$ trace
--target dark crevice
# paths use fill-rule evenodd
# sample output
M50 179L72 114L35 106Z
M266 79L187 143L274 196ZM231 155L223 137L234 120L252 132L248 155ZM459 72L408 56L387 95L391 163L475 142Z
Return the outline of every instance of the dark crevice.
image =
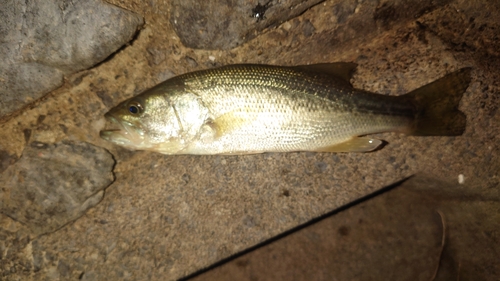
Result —
M144 25L143 26L139 26L136 31L132 36L130 40L115 51L112 53L107 57L101 61L94 65L89 68L90 69L96 68L107 62L111 60L119 53L123 50L132 45L133 45L136 40L137 40Z
M242 251L219 261L205 268L199 270L185 277L178 279L180 281L185 281L201 275L207 272L230 262L249 253L257 250L277 241L285 238L308 227L320 222L348 209L356 206L394 189L398 187L409 179L414 176L410 176L406 178L358 199L354 201L329 212L291 229Z

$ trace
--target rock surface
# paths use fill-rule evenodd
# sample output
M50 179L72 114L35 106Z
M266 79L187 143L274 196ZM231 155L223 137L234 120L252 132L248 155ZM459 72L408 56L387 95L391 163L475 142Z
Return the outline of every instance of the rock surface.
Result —
M321 0L287 0L283 1L265 0L266 2L240 0L218 1L173 0L170 15L170 20L174 29L182 42L186 47L202 49L231 49L257 36L259 31L269 27L273 27L302 13L306 10L323 1Z
M498 36L500 12L498 1L474 1L458 0L429 2L424 0L346 1L325 1L273 28L262 29L253 39L230 50L188 49L177 36L170 19L171 1L110 0L116 5L144 16L146 24L132 44L96 67L68 77L66 86L56 90L45 99L0 124L0 154L2 166L7 169L22 156L23 149L33 142L58 143L64 140L81 141L106 148L116 159L115 180L107 189L103 200L79 219L55 232L31 240L26 226L6 216L0 216L0 272L6 280L176 280L258 244L415 173L422 173L448 183L455 183L454 188L481 195L481 200L491 202L498 199L500 161L499 58L500 40ZM235 63L262 63L282 65L294 65L337 61L355 62L359 65L352 81L355 87L387 95L402 95L462 67L472 67L472 81L459 106L467 116L467 129L460 137L415 137L392 134L380 134L373 136L389 142L384 148L372 153L360 154L297 153L232 156L168 156L146 152L131 152L101 140L98 133L104 124L103 114L121 101L139 93L172 76L190 71ZM483 212L485 229L500 229L490 210ZM464 242L457 247L477 258L467 262L481 264L480 253ZM471 224L463 228L473 234L484 228ZM427 230L440 225L438 221L424 221ZM436 236L424 235L430 244L436 242ZM265 15L268 20L273 14L270 6ZM454 201L470 199L461 194ZM482 201L472 207L479 211ZM383 252L374 250L373 254L383 256ZM411 256L413 252L408 251L401 256ZM416 9L429 4L428 9ZM264 19L255 24L267 24Z
M221 2L214 2L190 0L173 0L170 18L171 24L185 47L203 49L231 49L252 39L261 31L267 28L272 28L300 14L323 1L313 0L303 1L295 0L275 1L271 0L267 2L236 0ZM358 0L338 1L329 12L337 30L331 41L336 39L341 42L365 35L373 36L381 30L387 30L396 23L416 18L450 2L452 0L388 1L368 1L360 5ZM309 23L303 27L303 32L306 37L310 36L314 31L314 26ZM288 29L294 25L288 25Z
M0 213L4 214L28 227L33 237L55 231L64 225L79 218L90 208L96 205L103 197L105 188L110 185L113 180L113 175L112 171L114 163L112 156L104 149L82 142L65 142L54 144L47 144L34 142L23 151L23 155L17 162L6 169L0 176Z
M491 276L500 276L500 245L495 240L500 234L500 228L490 223L478 224L479 221L500 221L500 197L485 202L480 194L474 194L459 187L458 183L450 184L420 175L409 179L401 185L376 197L329 216L309 226L270 244L266 244L251 252L189 280L195 281L258 280L406 280L410 281L421 280L492 280ZM477 230L473 234L470 229Z
M63 76L88 68L103 60L122 46L132 38L143 21L141 17L133 13L105 3L99 0L79 1L58 0L40 1L0 0L0 25L0 117L12 113L58 87L63 84Z

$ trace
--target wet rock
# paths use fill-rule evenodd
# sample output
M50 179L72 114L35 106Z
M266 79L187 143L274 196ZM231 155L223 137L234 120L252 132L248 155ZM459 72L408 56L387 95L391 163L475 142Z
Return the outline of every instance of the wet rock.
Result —
M184 45L191 48L206 49L231 49L255 37L261 31L268 27L275 26L302 13L312 6L323 1L319 0L313 0L303 1L297 0L279 1L267 0L267 2L236 0L218 2L208 1L186 0L174 0L172 3L171 15L170 19L176 32Z
M47 144L35 142L26 147L20 159L14 164L8 167L0 176L0 212L25 225L29 228L33 235L38 235L54 231L66 224L80 217L90 208L96 205L103 197L104 190L113 180L113 170L114 161L110 153L103 149L84 142L65 142L53 144Z
M3 0L1 4L0 19L0 73L0 117L12 113L63 84L63 75L70 74L90 67L101 61L117 50L132 38L143 21L141 17L136 14L102 2L98 0L80 1L55 0L45 1L35 1Z

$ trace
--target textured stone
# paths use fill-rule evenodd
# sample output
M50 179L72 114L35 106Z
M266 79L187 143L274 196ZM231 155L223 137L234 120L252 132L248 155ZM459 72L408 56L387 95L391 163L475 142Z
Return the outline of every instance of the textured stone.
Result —
M0 176L0 212L25 225L30 229L33 235L38 235L53 231L83 215L88 209L96 205L103 198L103 191L113 180L112 170L114 163L112 156L105 150L83 142L65 142L54 144L46 144L34 142L25 149L21 158L14 164L8 167Z
M266 4L255 1L237 0L223 1L173 0L170 16L170 20L174 28L184 45L191 48L206 49L231 49L253 38L262 30L268 27L276 26L281 23L302 13L312 6L322 1L320 0L310 0L304 1L298 0L276 1L269 0Z
M234 0L222 2L173 0L170 21L183 44L190 48L209 49L231 49L254 38L264 29L276 26L302 13L311 7L323 1L314 0L304 1L293 0L281 1L274 1L270 0L266 3L238 0ZM376 34L383 30L388 30L396 23L414 19L450 2L452 0L429 0L407 1L398 0L386 1L367 1L363 3L356 0L338 1L329 12L338 25L334 39L341 43L359 36ZM307 37L313 34L314 28L309 21L305 21L303 33ZM286 22L285 30L289 31L297 26Z
M116 158L116 181L108 188L102 201L80 218L57 231L31 240L24 237L22 224L0 214L0 244L2 256L0 276L8 280L111 280L177 280L274 237L414 173L424 173L445 182L458 183L458 175L463 175L464 184L454 186L449 194L460 194L448 201L451 207L471 193L478 198L466 211L448 213L457 214L456 221L476 222L462 228L476 235L469 241L486 244L462 243L458 247L475 260L479 256L478 249L494 246L498 234L490 229L498 229L497 210L481 211L481 205L492 205L498 200L500 160L500 112L499 108L500 76L497 34L500 12L495 1L452 0L448 5L434 6L420 14L415 7L430 3L422 0L358 1L325 1L275 28L266 29L253 39L230 50L203 50L184 47L169 21L170 1L108 0L114 4L144 15L147 24L133 43L104 63L69 80L67 87L59 89L48 99L0 124L0 144L7 167L19 159L26 144L33 141L55 143L65 139L85 141L106 148ZM358 88L389 95L402 95L462 67L472 67L472 81L461 102L460 109L468 116L465 134L457 137L416 137L393 134L374 135L389 142L382 150L364 154L293 153L232 156L169 156L142 151L132 152L101 140L98 132L104 125L103 114L121 101L152 87L172 72L176 75L203 68L236 63L260 63L287 65L332 62L337 61L359 63L351 83ZM433 220L423 220L419 232L426 241L406 238L411 250L412 243L433 244L442 232L431 235L423 228L439 230L439 216L432 215ZM375 220L383 235L390 215L411 206L398 203L399 195L390 201L398 206L382 220ZM341 259L336 266L368 270L378 270L357 260ZM393 6L397 16L389 16L385 24L380 10L375 21L375 10ZM371 233L351 226L347 229L333 226L336 237L343 233ZM408 272L414 264L393 268L389 273ZM392 234L409 233L395 224ZM398 218L405 227L414 217ZM465 217L479 209L477 219ZM385 252L375 250L370 254L383 256ZM371 237L358 236L365 241L373 241ZM409 257L415 253L409 251L400 255ZM272 13L269 9L265 14L268 20ZM429 201L438 195L429 193ZM255 24L266 24L265 19Z
M142 18L133 13L105 3L99 0L79 1L58 0L40 1L0 0L0 8L0 68L0 117L13 112L63 84L63 76L88 68L103 60L118 49L132 38L142 23Z
M500 233L500 197L484 202L479 194L474 194L457 187L458 183L451 184L417 174L396 188L370 199L325 217L306 228L301 229L281 239L265 245L189 280L193 281L266 280L437 280L494 280L493 276L500 276L500 246L496 240ZM486 219L487 223L477 223Z

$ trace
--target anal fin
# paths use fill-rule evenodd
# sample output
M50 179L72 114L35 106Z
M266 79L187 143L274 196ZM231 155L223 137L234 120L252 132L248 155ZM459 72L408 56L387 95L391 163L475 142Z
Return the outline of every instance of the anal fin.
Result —
M382 141L380 140L367 137L356 137L344 142L330 146L321 148L315 150L313 151L320 152L368 152L374 150L382 144Z

